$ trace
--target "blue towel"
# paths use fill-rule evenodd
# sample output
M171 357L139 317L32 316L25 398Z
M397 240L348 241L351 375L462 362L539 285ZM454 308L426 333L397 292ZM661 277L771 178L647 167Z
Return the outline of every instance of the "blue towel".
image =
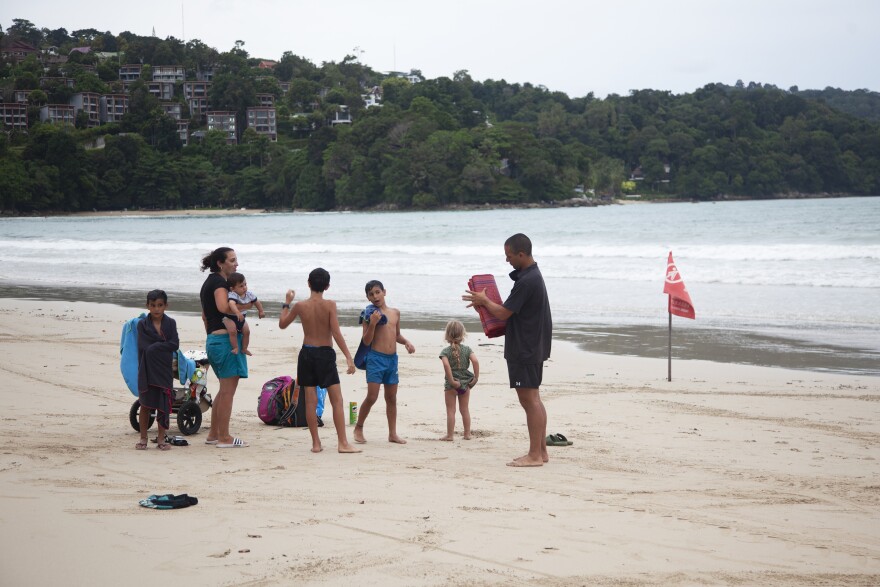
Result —
M182 351L178 349L177 353L178 367L178 378L181 384L186 385L188 384L196 369L196 364L194 360L186 357Z
M354 363L357 369L366 370L366 358L371 350L371 345L367 345L361 340L358 348L354 357Z
M359 324L369 320L373 312L379 311L379 308L373 304L368 304L364 310L360 315ZM387 317L383 313L377 325L383 325L387 323Z
M327 396L327 389L317 386L316 389L317 401L316 414L319 418L323 416L326 394Z
M131 393L138 398L138 360L137 323L147 315L143 313L139 316L128 320L123 326L120 343L120 368L124 379Z

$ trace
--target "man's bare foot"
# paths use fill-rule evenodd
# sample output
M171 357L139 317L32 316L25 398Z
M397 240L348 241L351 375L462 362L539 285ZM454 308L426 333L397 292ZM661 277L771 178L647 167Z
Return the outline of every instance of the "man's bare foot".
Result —
M442 437L438 440L445 441L452 441L453 439L454 438L450 435L447 435Z
M322 446L319 442L318 444L314 444L312 448L311 447L311 452L316 453L322 452L323 448Z
M359 453L363 451L358 448L354 447L348 443L338 445L338 453Z
M507 462L507 466L514 467L539 467L543 465L543 461L536 461L524 458L516 459L508 463Z
M532 458L527 454L522 456L521 456L514 459L514 461L518 461L529 460ZM542 462L545 463L549 462L549 457L546 453L542 455Z
M389 442L393 443L402 444L406 444L407 441L403 439L397 435L389 435Z
M248 356L252 356L252 353L248 350L244 350L244 354Z
M464 440L469 440L471 439L471 435L470 432L465 432L463 436Z
M354 441L359 444L363 444L367 442L363 434L363 425L356 425L353 434Z

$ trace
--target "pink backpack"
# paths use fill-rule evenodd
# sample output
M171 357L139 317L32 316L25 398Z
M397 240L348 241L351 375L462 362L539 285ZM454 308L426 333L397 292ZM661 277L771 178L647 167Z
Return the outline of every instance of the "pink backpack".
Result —
M264 423L272 425L279 423L279 419L286 408L288 408L291 402L291 398L294 381L290 376L278 376L267 382L263 385L258 400L258 416ZM293 398L294 405L297 398Z

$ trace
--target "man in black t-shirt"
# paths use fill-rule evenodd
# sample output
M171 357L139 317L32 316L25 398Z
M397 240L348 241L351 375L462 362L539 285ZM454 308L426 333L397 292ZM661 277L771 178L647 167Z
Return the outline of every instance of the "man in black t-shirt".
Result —
M529 452L509 462L507 466L540 466L549 460L546 445L547 415L540 397L540 386L542 379L543 362L550 357L552 329L552 320L545 283L537 264L533 259L531 240L525 235L519 232L506 240L504 247L507 262L515 269L509 275L515 283L509 296L503 304L498 304L488 299L484 292L468 291L461 299L470 302L468 307L483 306L494 316L507 322L506 327L504 356L507 362L510 386L516 389L520 403L525 410L530 441Z

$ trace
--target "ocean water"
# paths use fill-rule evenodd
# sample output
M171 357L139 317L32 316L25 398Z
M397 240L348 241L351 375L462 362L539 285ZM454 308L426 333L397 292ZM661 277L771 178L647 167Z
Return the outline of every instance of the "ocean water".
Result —
M405 321L435 325L450 318L467 319L474 329L473 314L460 299L470 274L494 273L503 297L511 287L503 250L504 239L518 231L532 238L535 257L547 281L557 335L576 339L594 351L665 357L667 318L663 288L667 254L671 250L696 308L696 321L673 318L677 356L880 374L880 198L854 198L703 203L614 205L586 208L422 212L310 213L210 216L0 218L0 283L9 295L71 288L92 299L122 291L138 296L155 287L193 300L206 276L199 271L200 258L216 246L233 246L250 286L270 309L289 287L307 296L307 273L321 265L332 274L328 297L337 300L343 315L353 315L365 302L363 286L370 278L384 281L390 304L401 309Z

